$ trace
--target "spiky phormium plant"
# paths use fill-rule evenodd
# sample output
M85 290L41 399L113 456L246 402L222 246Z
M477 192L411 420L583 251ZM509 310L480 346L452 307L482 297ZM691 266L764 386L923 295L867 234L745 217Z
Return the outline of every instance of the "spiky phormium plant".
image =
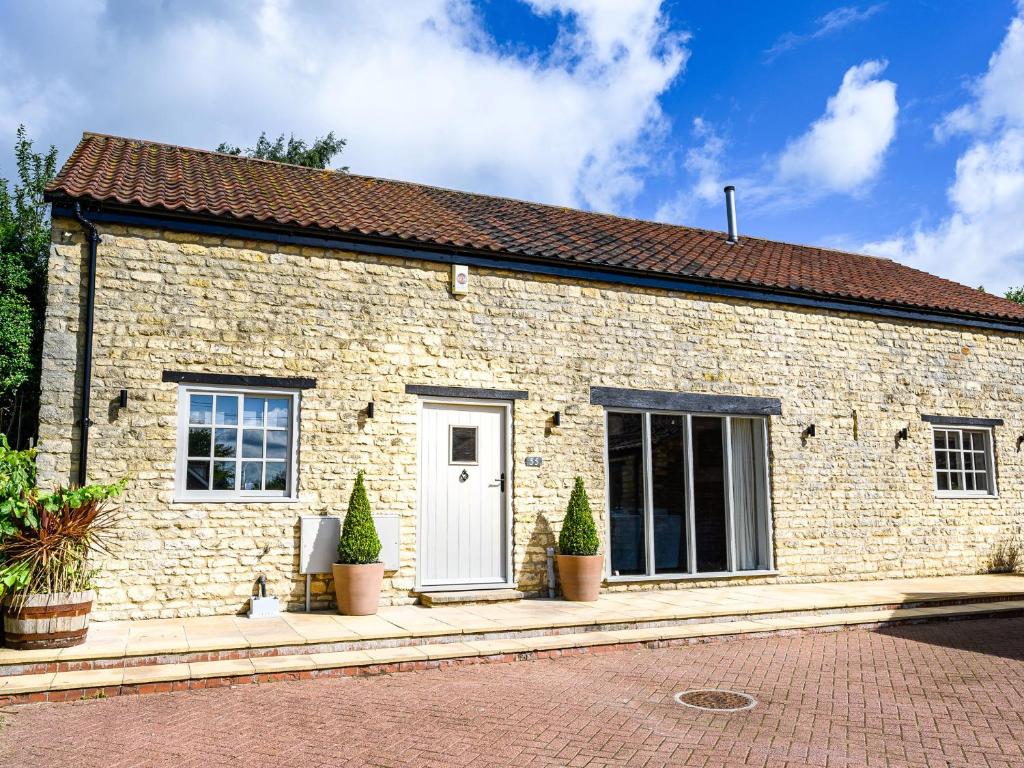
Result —
M77 488L60 488L52 493L28 496L28 503L32 506L34 520L25 520L15 524L13 530L0 538L0 597L5 597L15 604L29 594L44 593L77 592L91 588L94 572L90 565L91 555L109 553L120 514L107 502L125 489L125 480L112 485L93 485Z

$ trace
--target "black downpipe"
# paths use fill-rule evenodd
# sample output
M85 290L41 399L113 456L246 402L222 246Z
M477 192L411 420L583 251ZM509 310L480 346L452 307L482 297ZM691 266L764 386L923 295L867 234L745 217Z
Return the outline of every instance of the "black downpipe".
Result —
M94 224L82 215L80 203L75 202L73 208L74 217L81 225L85 231L88 244L87 288L83 371L82 378L82 400L80 424L80 441L77 480L79 486L86 486L89 430L92 423L89 417L90 411L91 378L94 316L96 263L99 234Z

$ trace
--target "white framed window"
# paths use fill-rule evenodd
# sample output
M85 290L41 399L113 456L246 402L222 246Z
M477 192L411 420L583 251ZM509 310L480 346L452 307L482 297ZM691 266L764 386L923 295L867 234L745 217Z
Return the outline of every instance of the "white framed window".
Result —
M175 498L180 501L294 500L297 496L297 458L299 394L297 390L261 389L196 385L181 385L178 394L178 427Z
M609 577L613 580L723 576L772 570L773 565L768 463L767 420L761 417L608 409L606 413L606 484L609 531Z
M996 497L995 467L992 430L988 427L962 427L932 424L936 495L942 497Z

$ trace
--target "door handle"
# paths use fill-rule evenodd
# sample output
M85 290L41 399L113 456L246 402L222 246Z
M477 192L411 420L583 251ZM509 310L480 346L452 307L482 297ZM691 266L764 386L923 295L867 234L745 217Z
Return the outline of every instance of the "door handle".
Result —
M503 471L498 479L500 485L500 489L501 493L505 493L505 481L506 475Z

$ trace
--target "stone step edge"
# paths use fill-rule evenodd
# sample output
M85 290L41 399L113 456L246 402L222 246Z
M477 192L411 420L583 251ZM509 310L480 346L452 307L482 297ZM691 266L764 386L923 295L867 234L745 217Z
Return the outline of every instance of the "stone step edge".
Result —
M666 644L687 644L710 640L834 629L874 627L942 619L973 618L1024 613L1024 600L991 604L918 608L798 617L775 617L760 621L737 621L640 629L550 635L517 639L485 640L352 651L171 664L0 677L0 706L26 703L201 688L289 679L307 679L328 674L378 674L439 667L448 662L503 661L526 660L602 648L660 647Z
M738 613L717 612L700 616L689 615L673 618L674 614L644 617L514 623L504 627L443 631L437 629L370 635L357 639L310 639L300 643L263 640L243 646L234 643L204 642L195 647L175 647L138 649L135 653L88 653L85 646L49 652L25 651L26 658L15 663L0 662L0 677L130 668L179 663L200 663L265 657L358 651L384 648L487 640L494 637L526 640L561 632L566 634L699 626L748 621L764 622L770 619L808 619L868 611L885 612L927 609L979 609L1024 600L1024 593L982 593L975 597L956 596L900 603L867 603L845 607L801 608L778 608Z
M502 602L516 602L525 599L525 593L516 589L496 589L494 590L439 591L432 592L427 590L416 593L418 602L425 607L459 606L479 604L490 604Z

